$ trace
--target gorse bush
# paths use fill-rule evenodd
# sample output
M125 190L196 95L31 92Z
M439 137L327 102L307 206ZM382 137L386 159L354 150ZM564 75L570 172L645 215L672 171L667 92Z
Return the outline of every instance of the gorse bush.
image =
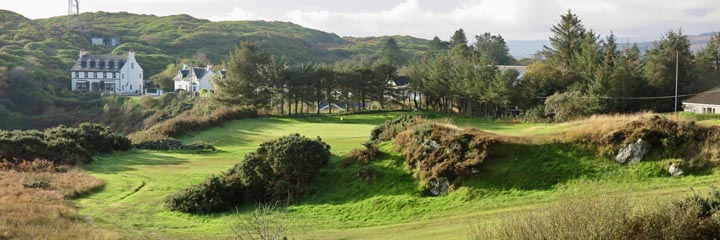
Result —
M362 165L367 165L379 155L379 151L378 147L371 143L365 143L364 148L360 149L361 148L351 150L343 159L341 162L341 166L345 167L353 165L356 163L360 163Z
M46 159L61 164L69 164L71 165L90 162L92 159L92 155L108 153L115 151L131 150L132 146L129 140L123 136L115 135L108 127L96 124L89 123L85 123L76 128L72 128L64 126L59 126L54 128L48 129L44 132L34 130L24 131L0 131L0 159L13 163L19 163L26 160Z
M424 123L413 127L397 135L395 139L395 144L405 155L407 164L414 170L414 176L425 186L429 186L430 182L445 179L452 183L458 184L464 178L480 171L480 167L485 160L492 155L492 147L501 143L497 136L475 129L460 129L451 125L444 125L433 123Z
M204 182L171 195L166 200L166 206L171 210L194 213L221 211L247 203L269 202L298 199L302 198L311 181L323 167L327 166L330 155L330 146L318 139L314 140L297 134L293 134L261 144L257 151L246 155L245 160L219 176L210 177Z
M167 139L147 141L134 145L135 148L151 150L186 150L209 151L214 151L218 150L215 147L208 143L200 141L194 142L190 144L185 144L181 141L173 138L169 138Z
M446 124L429 121L419 117L405 115L388 121L373 129L369 144L373 144L394 139L395 146L405 155L407 165L413 170L414 176L426 190L437 187L437 184L446 182L453 185L459 185L466 177L479 172L483 162L492 155L492 148L502 142L496 136L476 129L463 129L451 124ZM377 152L376 146L367 147L363 150L355 149L340 163L347 166L351 165L366 158L374 157ZM372 176L372 169L365 164L358 172L358 176L362 177L368 181Z
M241 205L244 201L246 188L242 181L227 174L219 176L214 176L210 177L200 184L189 187L172 194L166 198L165 203L171 210L192 213L202 213L226 210L234 206Z
M410 126L417 124L420 118L414 116L406 115L402 115L394 119L389 120L378 126L374 128L371 132L371 136L370 140L376 143L393 139L397 134L405 130Z

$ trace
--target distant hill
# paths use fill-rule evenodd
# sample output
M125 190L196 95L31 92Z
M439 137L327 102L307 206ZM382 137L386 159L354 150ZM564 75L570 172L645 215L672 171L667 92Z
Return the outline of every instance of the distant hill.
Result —
M508 46L510 50L510 54L518 59L531 57L537 52L542 50L544 45L550 45L550 40L533 40L531 41L507 41ZM697 35L689 35L688 37L691 42L691 49L695 51L699 50L707 44L710 39L717 32L713 32L709 33L704 33ZM621 47L630 46L633 44L637 44L641 51L643 52L652 47L655 41L647 41L645 42L632 42L628 44L624 43L620 43Z
M31 20L11 11L0 10L0 65L8 66L26 65L23 59L34 58L40 64L60 70L66 70L74 62L80 49L87 49L94 53L122 53L132 50L137 52L138 58L146 71L146 76L151 76L163 69L168 64L178 62L183 59L193 59L203 62L219 63L242 41L254 41L271 54L285 57L291 62L331 62L362 59L370 62L379 56L383 40L387 36L362 38L340 37L335 34L307 28L293 23L273 21L231 21L215 22L186 15L159 16L125 13L94 12L81 14L82 31L73 31L68 33L65 29L67 22L64 16L43 19ZM427 45L427 40L405 36L394 36L408 60L422 53ZM90 45L93 37L111 38L119 37L122 44L116 47L98 46Z
M265 21L233 21L215 22L186 15L160 16L123 13L98 12L81 14L81 31L66 31L67 19L63 16L32 20L14 12L0 9L0 129L42 128L61 124L70 124L101 115L103 110L103 102L92 95L77 95L67 92L70 87L69 70L76 60L81 49L85 49L94 54L122 54L128 51L136 51L136 57L145 71L144 76L149 77L161 71L169 64L189 61L194 64L221 63L237 45L244 41L258 42L261 48L276 56L285 56L290 63L311 62L332 63L338 61L360 60L371 62L378 58L385 37L360 38L342 37L335 34L307 28L289 22ZM427 45L424 40L405 36L395 36L407 60L422 53ZM121 44L116 46L92 45L91 40L96 37L107 39L119 37ZM12 69L5 73L4 68ZM5 80L10 75L10 81Z

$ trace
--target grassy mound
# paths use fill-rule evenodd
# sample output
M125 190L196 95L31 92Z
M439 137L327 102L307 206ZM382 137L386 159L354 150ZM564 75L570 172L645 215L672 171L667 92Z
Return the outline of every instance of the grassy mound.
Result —
M684 169L703 170L714 165L720 161L720 127L708 127L697 124L693 121L676 121L657 115L651 116L644 116L628 123L614 128L574 135L567 140L572 143L577 143L588 148L596 150L602 157L612 158L622 147L641 139L649 143L651 147L651 152L656 158L667 159L680 159Z
M273 202L284 200L289 201L302 198L310 182L323 167L327 166L330 155L330 146L318 139L313 140L297 134L293 134L261 144L257 151L246 155L245 159L227 172L219 176L210 177L203 183L189 187L169 196L166 202L167 207L172 210L193 213L201 213L227 210L252 202L258 203Z

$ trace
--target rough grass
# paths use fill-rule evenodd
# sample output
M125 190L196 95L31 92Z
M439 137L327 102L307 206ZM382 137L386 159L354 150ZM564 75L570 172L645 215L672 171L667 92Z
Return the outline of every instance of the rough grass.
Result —
M89 167L90 173L108 182L104 189L76 201L82 208L81 212L102 227L119 230L131 238L165 239L170 238L194 239L227 238L232 235L231 224L253 212L252 208L212 215L193 215L170 212L162 207L162 199L169 194L227 169L242 159L243 155L256 149L261 142L295 132L311 137L319 136L332 146L333 157L328 168L321 172L302 202L289 207L291 222L290 237L294 239L469 239L475 226L497 223L503 216L519 214L524 211L543 209L550 204L584 196L623 196L642 199L655 198L686 192L692 187L703 187L720 180L720 176L711 172L678 178L668 178L662 167L665 160L656 156L637 165L623 166L589 152L578 150L564 144L548 142L514 142L498 149L498 157L486 161L480 174L471 178L459 188L444 197L424 197L403 156L387 143L380 146L380 155L368 165L375 173L369 184L356 175L359 166L341 167L341 158L352 149L359 148L368 138L373 127L400 114L385 113L361 115L294 118L269 118L236 121L182 140L189 142L200 140L208 142L222 150L216 153L204 153L139 151L102 156ZM503 135L544 137L559 136L569 129L593 128L604 121L624 121L638 116L617 116L592 123L578 122L566 125L532 124L517 124L456 118L441 121L472 127ZM425 114L433 119L445 117Z
M68 199L88 192L103 186L103 181L79 171L72 171L65 173L22 173L11 171L0 171L0 239L8 238L13 239L118 239L118 234L93 226L78 214ZM23 185L44 185L43 188L28 188ZM50 185L40 184L42 182Z

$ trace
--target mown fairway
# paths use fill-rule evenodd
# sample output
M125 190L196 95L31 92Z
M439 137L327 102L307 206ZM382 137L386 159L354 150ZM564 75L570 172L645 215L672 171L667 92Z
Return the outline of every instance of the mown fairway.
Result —
M513 144L504 146L499 157L486 163L486 169L462 187L444 197L424 197L417 192L418 187L400 154L395 152L390 144L384 144L382 157L370 165L377 174L369 184L356 177L356 167L343 168L339 166L339 157L367 140L372 127L399 114L388 113L338 117L274 118L235 121L225 126L184 139L188 142L204 140L223 150L217 153L169 152L139 151L103 156L88 167L90 173L106 181L105 188L76 201L83 214L100 227L116 230L129 238L152 239L182 238L187 239L229 238L232 234L231 226L253 209L251 205L235 212L210 215L194 215L171 212L162 207L162 201L165 196L184 187L200 182L208 176L227 170L264 141L292 133L298 133L311 137L319 136L332 146L334 157L330 166L315 182L305 200L290 207L291 239L466 239L477 226L496 223L500 219L519 211L542 209L547 203L579 197L623 196L632 199L685 196L691 187L703 188L718 182L720 175L709 173L703 175L669 179L660 168L661 161L647 161L634 166L622 166L606 159L599 159L593 155L556 144ZM538 124L510 124L454 118L453 122L461 126L473 126L501 134L514 135L546 134L559 132L573 126Z

